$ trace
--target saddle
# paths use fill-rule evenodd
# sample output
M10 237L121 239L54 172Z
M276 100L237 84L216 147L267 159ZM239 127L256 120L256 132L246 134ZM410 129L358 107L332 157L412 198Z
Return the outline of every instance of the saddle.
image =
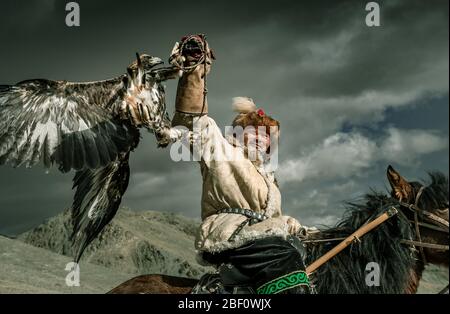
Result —
M198 283L194 287L191 292L191 294L255 294L256 292L248 280L248 277L242 274L237 268L230 264L222 264L216 273L208 273L202 276Z
M312 292L309 283L309 279L305 271L304 262L306 255L306 250L298 239L291 237L284 239L277 237L270 237L252 241L238 248L232 249L215 254L204 252L202 256L204 260L216 266L217 272L205 274L193 289L191 293L196 294L241 294L274 293L294 293L299 294Z

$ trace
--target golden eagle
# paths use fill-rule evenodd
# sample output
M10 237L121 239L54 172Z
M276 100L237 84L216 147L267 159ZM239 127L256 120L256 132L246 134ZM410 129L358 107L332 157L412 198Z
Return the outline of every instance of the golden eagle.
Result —
M139 128L144 127L155 133L159 145L164 146L181 135L178 131L170 128L170 121L166 111L164 87L161 82L177 76L178 72L175 68L154 68L163 63L160 58L137 54L137 60L127 68L127 73L112 79L94 82L78 83L40 79L23 81L15 85L0 85L0 165L9 163L16 167L22 165L30 167L42 161L47 169L56 163L61 172L76 171L72 186L76 190L72 207L73 232L71 237L75 247L77 263L87 246L111 220L117 212L123 195L128 185L130 171L128 163L130 152L137 147L140 137Z

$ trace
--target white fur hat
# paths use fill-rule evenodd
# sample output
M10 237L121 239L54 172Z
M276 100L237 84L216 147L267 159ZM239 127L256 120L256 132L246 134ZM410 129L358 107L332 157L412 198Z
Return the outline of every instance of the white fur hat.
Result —
M232 100L232 107L234 111L241 113L247 113L256 110L256 106L252 99L247 97L234 97Z

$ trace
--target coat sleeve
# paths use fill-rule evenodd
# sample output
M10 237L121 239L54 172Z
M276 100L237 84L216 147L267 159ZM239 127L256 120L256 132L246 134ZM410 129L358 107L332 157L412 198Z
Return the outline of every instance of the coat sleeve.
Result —
M229 143L216 123L214 119L207 115L198 116L179 112L176 112L172 121L172 126L184 128L194 132L194 145L191 144L190 151L195 162L196 161L202 162L209 168L213 162L229 161L229 164L239 162L244 156L243 152Z
M208 167L223 166L226 161L227 167L236 168L234 167L240 168L240 165L245 158L243 151L239 148L232 145L224 136L221 129L211 117L207 116L204 116L196 120L194 120L193 133L197 135L196 145L193 148L193 154L201 157L201 161Z

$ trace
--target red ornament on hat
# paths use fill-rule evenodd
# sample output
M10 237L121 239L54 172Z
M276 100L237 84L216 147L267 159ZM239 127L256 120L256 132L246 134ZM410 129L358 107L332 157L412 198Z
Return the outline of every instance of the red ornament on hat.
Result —
M265 115L265 114L264 110L260 108L260 109L257 110L257 114L261 117Z

